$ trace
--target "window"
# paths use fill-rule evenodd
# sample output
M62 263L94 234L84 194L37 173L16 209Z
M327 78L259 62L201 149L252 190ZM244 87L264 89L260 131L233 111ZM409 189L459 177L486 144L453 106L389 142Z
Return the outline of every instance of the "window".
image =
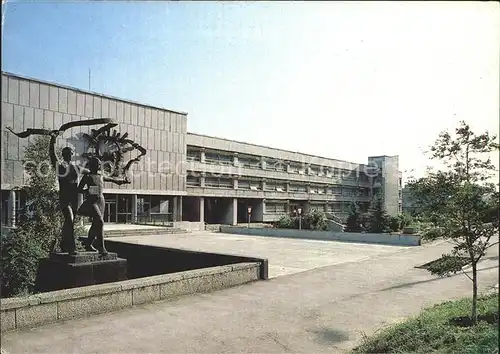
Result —
M290 192L301 193L307 193L307 187L305 185L291 184L290 185Z
M266 169L269 170L282 171L286 171L286 165L283 161L275 159L267 159L266 162Z
M205 153L205 162L208 164L215 164L232 165L234 160L233 156L231 154L227 153L222 153L211 151Z
M234 184L233 185L233 180L230 178L222 178L206 177L205 180L205 186L207 187L222 188L233 188Z
M261 163L260 158L256 156L246 155L239 155L238 157L238 161L239 165L246 168L259 169L261 165Z
M188 175L186 180L186 184L189 186L199 186L201 185L200 180L200 178L195 176Z
M279 214L286 213L286 204L282 203L266 203L265 206L265 212L269 214Z
M200 161L201 159L201 153L199 150L189 149L187 151L187 160L190 161Z

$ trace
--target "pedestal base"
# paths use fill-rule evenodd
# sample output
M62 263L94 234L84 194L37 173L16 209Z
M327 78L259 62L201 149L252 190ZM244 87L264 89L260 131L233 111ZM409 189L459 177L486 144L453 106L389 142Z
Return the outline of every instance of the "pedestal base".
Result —
M117 257L117 253L112 253L102 256L95 252L80 252L74 256L67 253L53 253L47 258L40 261L35 287L37 291L44 292L91 285L119 281L127 279L127 260Z

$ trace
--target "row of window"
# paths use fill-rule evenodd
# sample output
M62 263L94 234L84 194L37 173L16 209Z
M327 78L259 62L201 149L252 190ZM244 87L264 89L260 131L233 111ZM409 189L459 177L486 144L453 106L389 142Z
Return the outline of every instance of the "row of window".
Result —
M334 203L322 204L311 204L308 210L316 210L323 211L331 213L347 212L350 207L350 202L332 202ZM290 213L297 209L297 206L289 205L285 203L275 202L266 202L265 207L265 214L284 214L288 212ZM362 211L368 211L369 203L361 203L360 207Z
M295 184L291 183L288 187L288 191L292 193L300 193L323 194L350 196L370 196L370 188L335 187L315 186L308 186L301 184ZM237 188L244 190L261 190L264 185L264 191L279 192L287 192L287 185L281 181L270 181L262 182L256 179L239 179L237 183ZM234 189L234 181L230 178L205 177L204 187ZM187 178L187 186L201 186L201 181L200 177L188 175Z
M268 158L263 160L257 156L245 155L238 155L238 164L243 167L253 169L261 169L299 174L305 175L324 176L328 178L341 178L345 180L368 182L369 178L364 171L360 171L344 169L330 168L319 166L309 166L309 168L302 164L294 163L286 163L282 161ZM234 165L234 157L229 153L210 152L205 152L205 158L204 162L208 164ZM187 157L188 161L201 161L201 152L198 150L187 149ZM265 160L265 164L261 163Z

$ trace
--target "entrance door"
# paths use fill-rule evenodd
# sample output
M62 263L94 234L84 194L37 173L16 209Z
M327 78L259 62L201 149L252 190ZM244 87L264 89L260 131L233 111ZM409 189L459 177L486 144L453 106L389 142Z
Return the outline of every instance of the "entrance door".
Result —
M117 213L118 223L126 223L131 221L131 206L132 202L131 197L130 195L120 195L118 196Z
M112 196L110 197L106 196L105 199L105 204L104 217L103 215L104 222L116 222L116 210L117 212L116 205L116 196Z

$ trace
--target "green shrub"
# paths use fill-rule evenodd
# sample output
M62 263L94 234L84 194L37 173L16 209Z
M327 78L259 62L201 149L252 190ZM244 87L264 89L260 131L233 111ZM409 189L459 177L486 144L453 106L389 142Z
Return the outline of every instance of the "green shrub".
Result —
M275 223L275 227L277 228L290 229L296 228L294 226L294 221L290 216L286 215L284 216L283 216Z
M401 228L400 218L399 217L391 216L389 218L389 227L391 231L392 232L396 232L400 230Z
M479 325L472 327L462 327L452 323L454 319L470 316L471 299L464 299L456 301L449 301L424 310L418 316L410 318L403 322L384 329L371 338L365 338L362 344L353 350L353 353L450 353L478 354L498 352L499 329L498 322L499 299L498 294L492 294L478 300L478 311L480 318Z
M2 247L1 251L2 259L1 275L2 297L6 297L29 294L33 291L39 260L47 254L38 238L32 232L21 229L17 229L7 232L3 232L1 237Z
M327 223L327 219L324 212L317 210L312 210L304 215L302 219L302 229L309 230L322 231L327 230L328 225Z
M346 224L346 231L349 232L360 232L364 230L364 227L362 226L363 220L362 221L362 216L359 205L358 203L351 203L350 205L348 219L347 217Z
M49 138L45 136L39 136L29 142L25 150L25 162L30 160L31 164L25 164L25 170L29 176L29 184L21 189L21 193L26 196L27 205L20 213L20 219L16 228L7 232L2 232L2 297L16 296L32 292L40 259L48 256L59 240L63 218L59 205L55 174L52 169L37 173L37 169L41 162L49 162Z

